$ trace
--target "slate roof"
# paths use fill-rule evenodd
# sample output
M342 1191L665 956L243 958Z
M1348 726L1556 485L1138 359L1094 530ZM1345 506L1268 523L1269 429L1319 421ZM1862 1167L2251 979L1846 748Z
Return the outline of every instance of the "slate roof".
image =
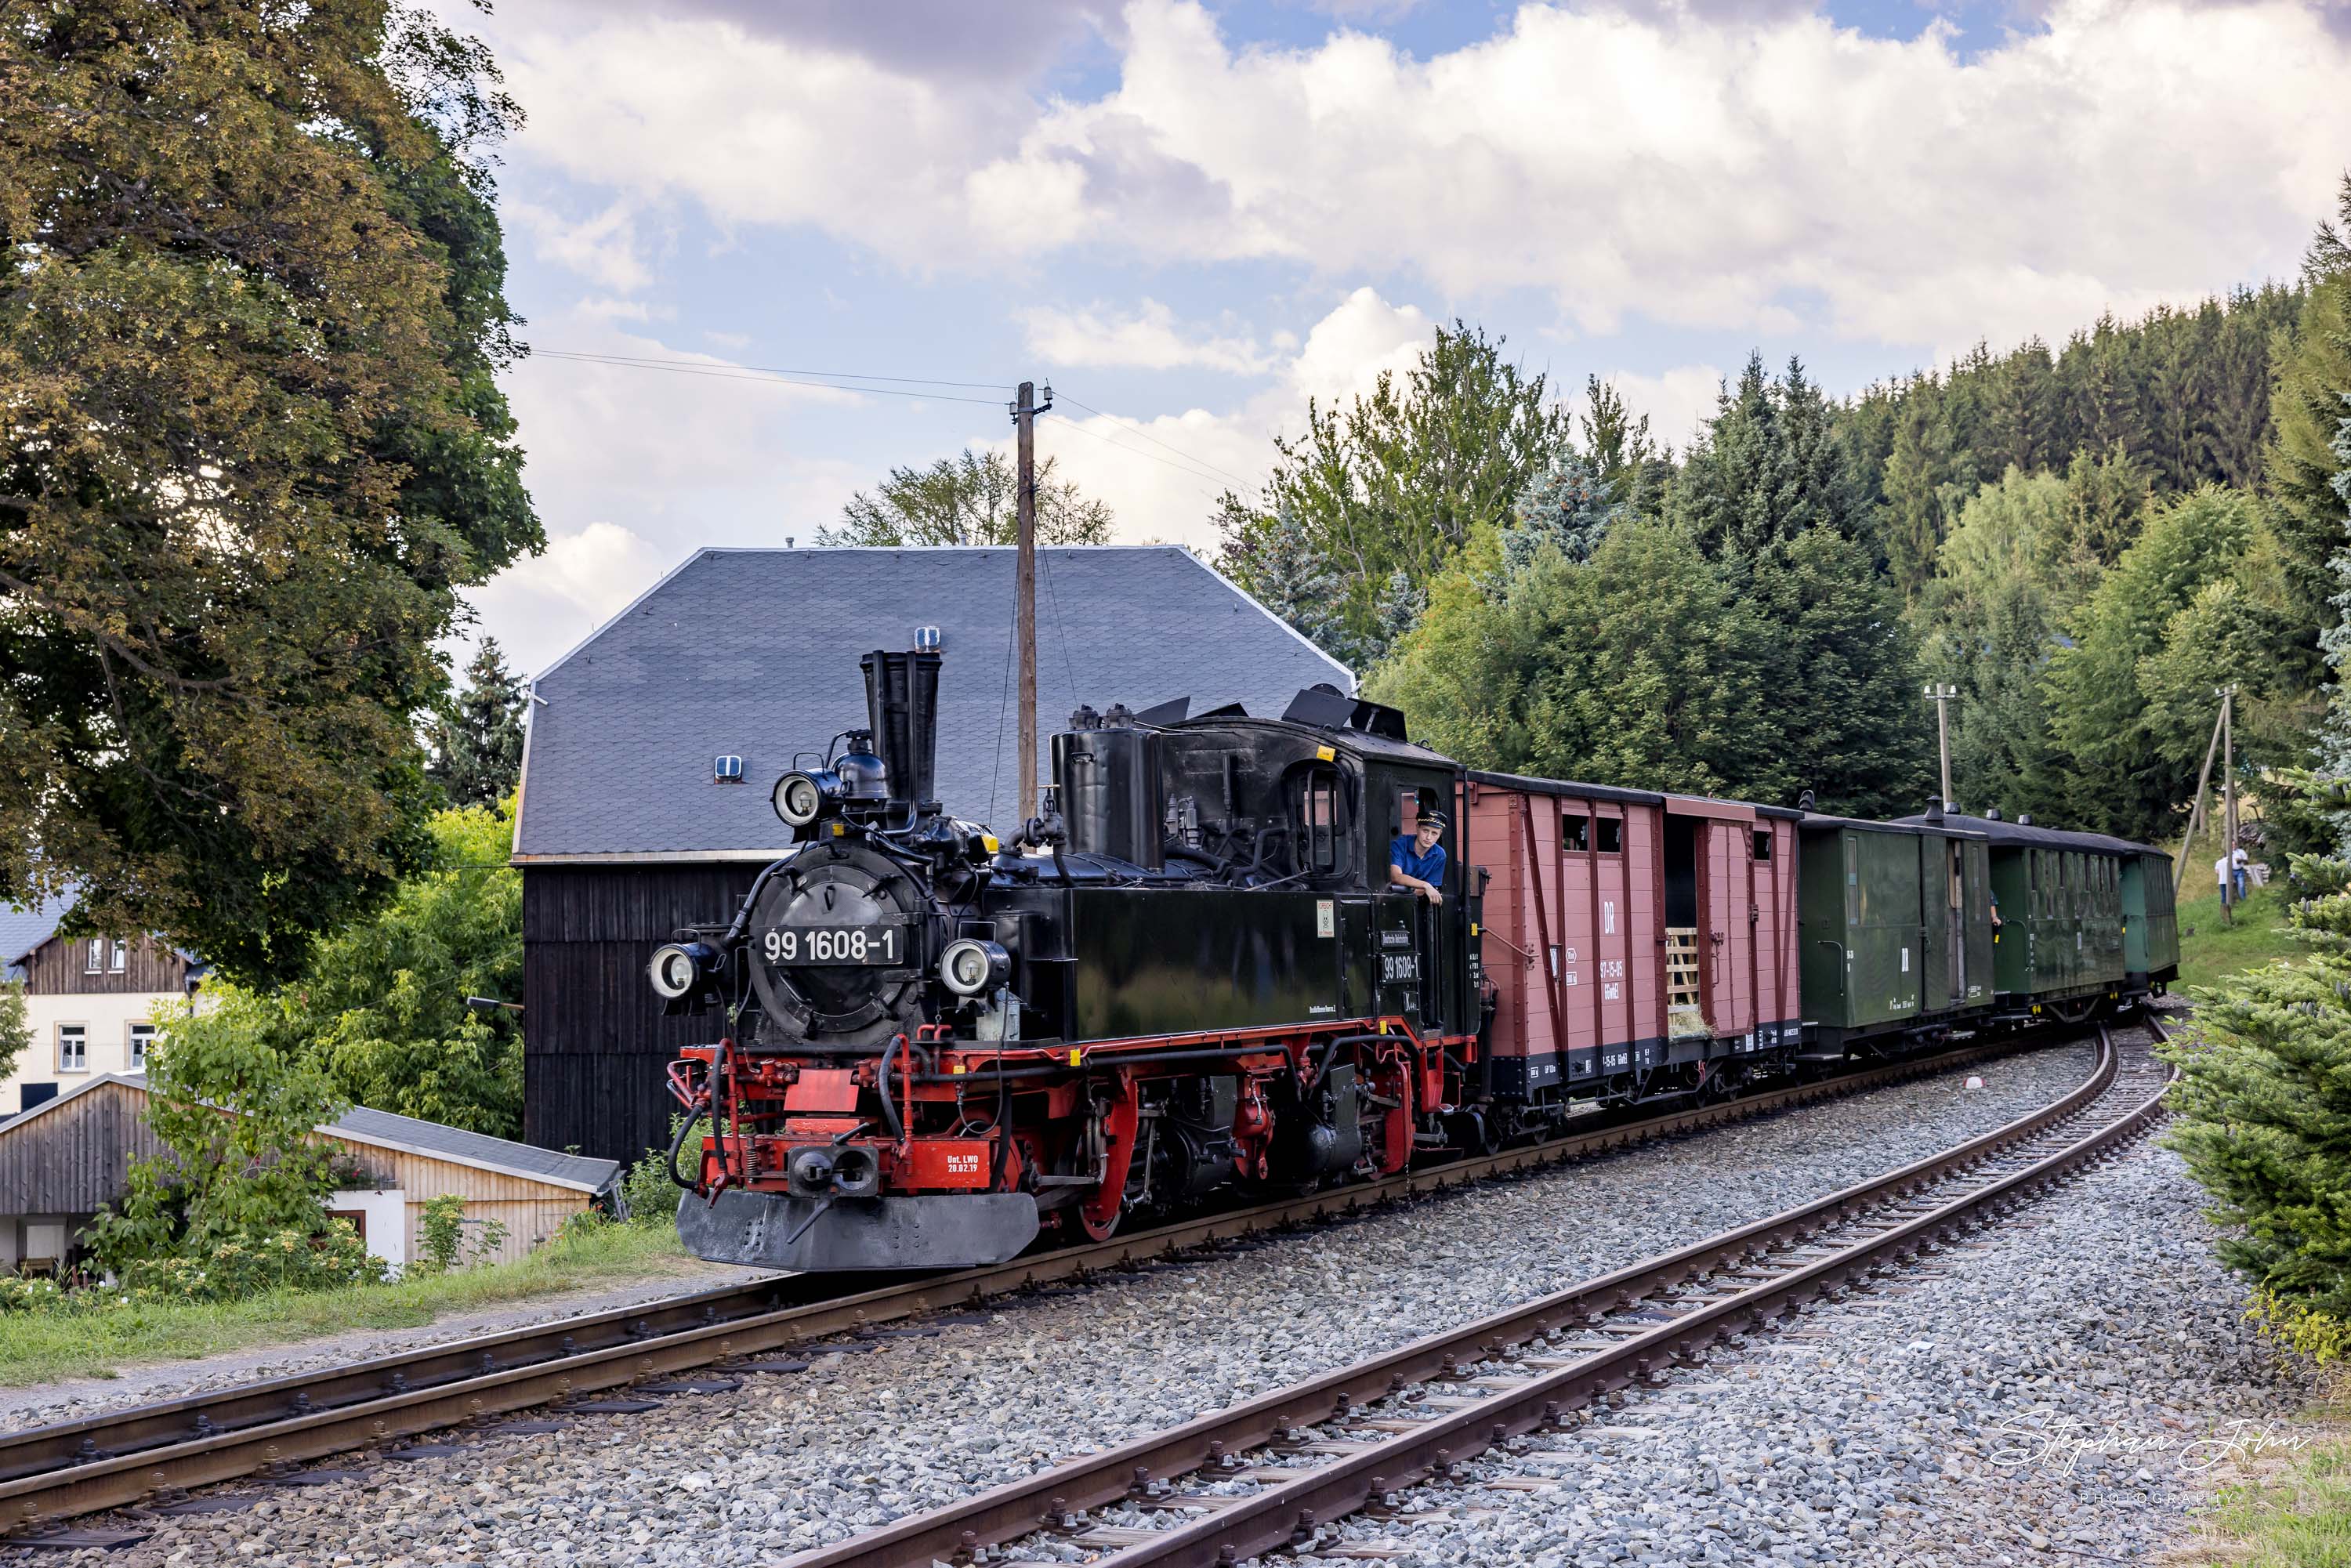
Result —
M0 905L0 981L25 977L24 958L51 936L76 900L70 891L32 906Z
M354 1107L338 1120L318 1130L360 1145L381 1146L596 1194L618 1180L620 1162L555 1152L528 1145L364 1107ZM0 1124L0 1132L27 1124L103 1083L120 1083L144 1095L149 1090L144 1073L99 1074Z
M517 861L765 859L789 841L769 804L770 787L801 752L823 753L838 732L866 724L860 656L874 649L911 647L914 627L934 624L944 632L936 791L949 813L1009 831L1018 813L1012 628L1015 551L1008 548L702 549L534 682L517 844ZM1254 715L1278 716L1300 689L1322 681L1353 693L1353 674L1180 547L1041 547L1038 552L1038 698L1040 770L1049 765L1049 738L1080 703L1138 708L1188 695L1193 711L1239 701ZM744 758L741 783L713 783L713 759L725 754Z
M359 1142L382 1145L596 1193L613 1182L620 1171L619 1162L551 1151L529 1145L357 1105L323 1130Z

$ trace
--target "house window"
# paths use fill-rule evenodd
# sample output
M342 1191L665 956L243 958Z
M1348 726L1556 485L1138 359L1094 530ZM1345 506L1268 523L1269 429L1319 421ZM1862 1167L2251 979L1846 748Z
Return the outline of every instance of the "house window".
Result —
M78 1024L60 1024L57 1028L57 1071L61 1072L82 1072L88 1071L86 1026Z
M1752 834L1752 858L1756 862L1769 862L1772 858L1773 833L1768 830L1755 830Z
M104 938L90 938L86 945L85 974L102 973L106 945Z
M1588 829L1589 818L1582 814L1562 815L1562 841L1563 851L1571 852L1585 852L1589 844Z
M125 971L127 962L128 944L125 939L117 938L111 942L109 964L111 972L121 973Z
M1608 853L1622 852L1622 823L1620 819L1602 818L1597 820L1597 846L1600 852Z
M149 1050L155 1034L155 1026L150 1022L133 1022L129 1027L128 1042L129 1062L132 1071L143 1071L146 1067Z

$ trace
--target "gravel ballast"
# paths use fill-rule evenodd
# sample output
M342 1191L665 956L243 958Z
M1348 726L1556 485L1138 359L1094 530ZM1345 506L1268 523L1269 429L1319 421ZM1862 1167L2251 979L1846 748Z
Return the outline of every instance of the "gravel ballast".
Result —
M2094 1054L2087 1043L2051 1048L1978 1068L1988 1086L1964 1092L1958 1073L1827 1103L1189 1260L1027 1297L925 1337L882 1339L791 1375L752 1375L737 1394L678 1396L645 1416L580 1419L553 1437L490 1438L476 1455L371 1467L366 1479L272 1496L250 1514L163 1521L151 1541L92 1563L746 1563L769 1561L1241 1399L1878 1174L2043 1105L2086 1077ZM2191 1194L2168 1172L2165 1233L2130 1241L2161 1249L2150 1263L2197 1285L2194 1311L2234 1322L2225 1280L2210 1267ZM1975 1312L1973 1331L1998 1338L2002 1301L2084 1336L2079 1282L2059 1274L2044 1291L2011 1280ZM1817 1355L1757 1355L1754 1443L1790 1441L1839 1414L1816 1403L1775 1408L1768 1382ZM1861 1389L1901 1373L1903 1385L1941 1364L1931 1348L1852 1369ZM1944 1461L1934 1412L1922 1409L1917 1475ZM1525 1556L1552 1568L1579 1560L1554 1541ZM2012 1379L2060 1375L2020 1360ZM2192 1338L2174 1354L2195 1360L2208 1342Z
M2232 1447L2280 1433L2308 1392L2242 1322L2243 1289L2214 1263L2199 1196L2176 1155L2145 1140L2012 1220L1871 1292L1816 1307L1794 1331L1752 1336L1718 1350L1658 1390L1620 1393L1567 1431L1531 1438L1464 1467L1455 1482L1398 1495L1419 1520L1350 1520L1348 1541L1403 1540L1406 1564L1549 1568L1768 1563L1963 1568L2035 1563L2149 1562L2185 1533L2201 1471Z

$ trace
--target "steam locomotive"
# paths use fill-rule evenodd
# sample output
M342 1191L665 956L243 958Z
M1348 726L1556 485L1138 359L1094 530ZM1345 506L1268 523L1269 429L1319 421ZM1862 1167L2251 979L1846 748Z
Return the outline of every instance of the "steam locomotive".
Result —
M785 774L771 799L792 840L726 923L681 930L651 957L650 982L669 1012L723 1017L723 1036L671 1063L669 1086L686 1113L669 1155L687 1248L713 1260L814 1270L931 1269L1005 1260L1049 1232L1107 1239L1123 1224L1228 1195L1295 1193L1548 1134L1590 1106L1724 1094L1817 1064L1917 1049L1953 1031L2126 1007L2177 973L2161 854L2121 841L1953 815L1876 824L1790 810L1471 771L1409 740L1401 713L1322 686L1301 692L1279 720L1227 708L1081 709L1051 745L1052 788L1008 844L933 800L941 654L927 630L914 650L866 654L867 728L846 732L824 763ZM1441 824L1447 859L1437 901L1388 883L1389 844L1426 821Z

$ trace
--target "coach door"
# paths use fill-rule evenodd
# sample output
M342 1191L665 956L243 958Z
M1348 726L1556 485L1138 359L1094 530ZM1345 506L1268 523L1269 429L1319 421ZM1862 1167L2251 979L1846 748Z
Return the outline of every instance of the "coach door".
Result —
M1946 873L1943 879L1947 899L1946 936L1949 1004L1958 1005L1968 996L1966 869L1962 842L1955 839L1944 841Z

